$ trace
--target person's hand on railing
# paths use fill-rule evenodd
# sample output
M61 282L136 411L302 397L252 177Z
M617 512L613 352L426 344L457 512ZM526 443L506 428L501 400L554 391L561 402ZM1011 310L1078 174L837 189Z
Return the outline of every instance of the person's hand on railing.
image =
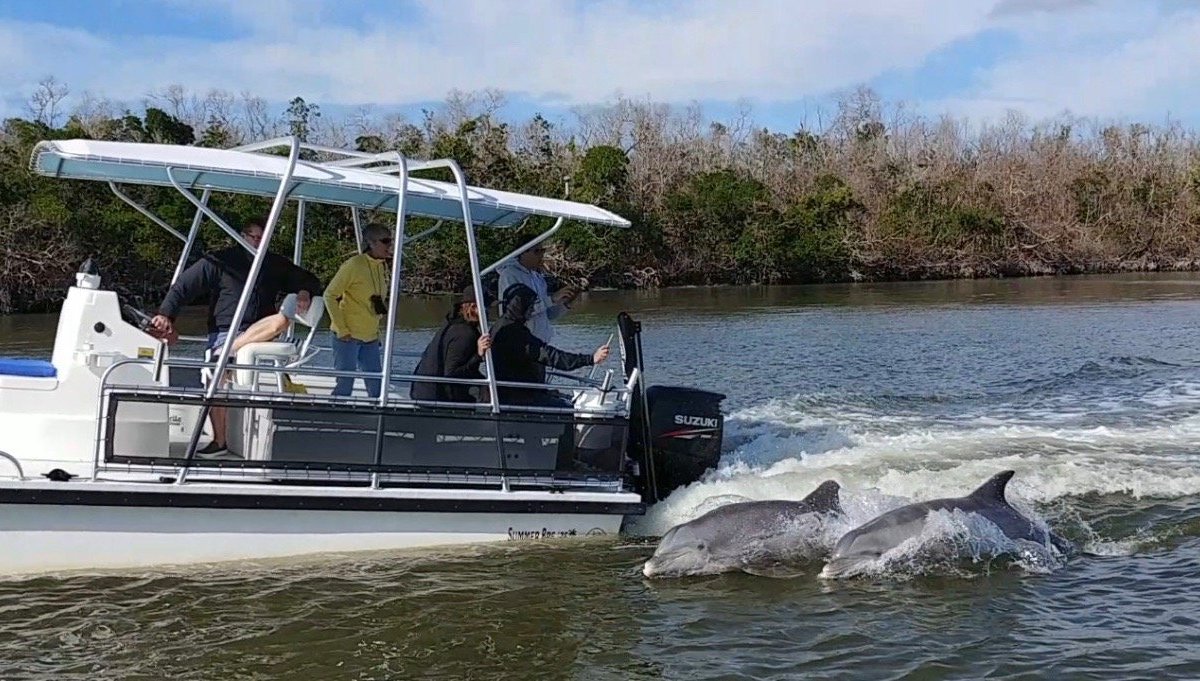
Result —
M593 356L594 364L600 364L608 358L610 350L608 345L606 344L601 346L594 352Z
M487 350L491 348L491 339L489 334L482 334L477 342L477 347L478 355L482 357L485 355Z
M154 316L150 321L149 327L147 330L152 335L164 341L168 344L172 344L178 340L178 334L172 321L164 315L159 314Z

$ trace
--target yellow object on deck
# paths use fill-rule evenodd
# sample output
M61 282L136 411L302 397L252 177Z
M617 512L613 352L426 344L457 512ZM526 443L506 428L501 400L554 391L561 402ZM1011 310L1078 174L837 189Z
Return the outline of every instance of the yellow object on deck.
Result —
M294 382L287 374L283 374L283 388L284 392L294 394L308 394L306 386L303 384Z

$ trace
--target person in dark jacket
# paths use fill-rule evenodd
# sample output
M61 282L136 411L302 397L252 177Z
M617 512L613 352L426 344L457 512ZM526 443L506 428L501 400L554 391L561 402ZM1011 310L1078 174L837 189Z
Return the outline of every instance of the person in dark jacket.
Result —
M206 296L209 302L207 325L208 337L207 349L214 350L222 347L231 329L237 306L248 278L253 256L240 245L209 253L185 270L170 288L150 325L166 340L178 338L173 325L182 307ZM297 313L302 314L307 311L313 297L322 293L320 279L278 254L267 253L248 301L247 309L232 346L232 355L248 343L274 340L286 330L290 320L275 309L280 294L297 293ZM226 451L226 413L223 407L212 407L209 412L215 435L213 441L196 453L206 456L215 456ZM264 232L263 220L250 220L240 233L253 248L258 249Z
M451 311L447 315L446 322L427 346L414 372L417 375L467 379L480 379L484 377L480 370L484 355L491 346L490 335L481 334L479 308L473 286L467 286L456 300ZM409 395L415 400L454 402L478 402L472 386L461 384L413 382ZM485 306L492 303L485 289Z
M603 362L610 352L606 343L590 355L563 351L547 344L534 335L525 323L539 300L537 292L525 284L518 283L510 286L503 292L502 315L492 329L492 354L497 381L544 383L545 367L566 371L570 371ZM498 387L501 404L571 407L570 403L557 394L545 389Z

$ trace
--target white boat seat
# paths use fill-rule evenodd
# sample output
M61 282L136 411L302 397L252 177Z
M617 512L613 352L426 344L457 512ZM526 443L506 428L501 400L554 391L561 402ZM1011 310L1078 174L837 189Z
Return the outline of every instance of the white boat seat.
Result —
M298 301L296 294L288 294L283 300L280 307L280 312L285 318L308 327L309 331L303 340L297 345L298 355L301 359L298 363L302 363L310 358L308 352L318 326L324 315L325 309L325 302L322 296L312 296L308 310L303 314L298 314L296 310Z
M251 342L238 351L235 360L236 364L250 365L269 363L275 366L286 366L297 359L298 351L295 344L285 341ZM256 383L257 371L250 369L238 369L235 373L235 382L240 386L253 388ZM283 392L283 373L275 374L278 389Z
M323 296L313 296L308 309L304 314L297 313L298 297L295 293L286 295L280 305L280 314L290 321L307 326L309 331L302 341L293 338L274 341L251 343L241 348L234 359L236 364L252 364L268 361L277 366L295 367L304 364L317 354L315 350L310 355L309 350L317 328L324 315L325 307ZM247 387L252 387L255 383L254 370L240 369L235 372L235 383ZM212 380L212 369L204 369L201 375L205 384ZM214 349L205 352L205 360L211 362L216 355ZM278 388L283 391L284 381L282 374L276 374Z

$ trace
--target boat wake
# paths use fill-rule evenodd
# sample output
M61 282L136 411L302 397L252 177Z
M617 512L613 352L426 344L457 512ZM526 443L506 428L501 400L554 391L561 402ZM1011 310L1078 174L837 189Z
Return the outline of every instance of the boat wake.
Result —
M840 482L847 531L886 511L911 502L965 494L999 470L1015 469L1008 499L1026 515L1066 536L1087 554L1127 555L1200 534L1200 387L1194 369L1145 358L1118 357L1102 363L1092 361L1051 378L998 383L959 398L937 395L807 394L755 404L730 414L721 464L701 479L655 504L630 532L654 536L728 502L767 499L800 499L826 479ZM897 574L991 569L993 556L1004 556L1003 563L1037 573L1061 567L1064 559L1049 548L1013 544L983 518L938 517L922 535L880 559L880 571Z

